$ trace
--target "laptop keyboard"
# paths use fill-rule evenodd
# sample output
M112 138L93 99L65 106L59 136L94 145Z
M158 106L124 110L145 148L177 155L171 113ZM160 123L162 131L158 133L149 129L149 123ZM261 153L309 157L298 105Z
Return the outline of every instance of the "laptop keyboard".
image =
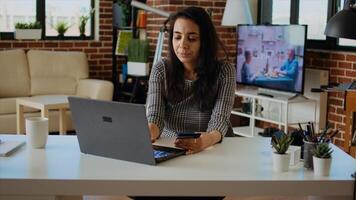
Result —
M163 158L168 156L170 154L167 152L158 150L154 150L154 158L158 159L159 158Z

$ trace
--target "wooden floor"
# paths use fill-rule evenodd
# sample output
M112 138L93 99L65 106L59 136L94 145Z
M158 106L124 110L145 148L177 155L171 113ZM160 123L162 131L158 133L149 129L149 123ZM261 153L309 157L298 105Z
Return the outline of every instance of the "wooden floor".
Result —
M125 196L86 196L82 197L78 196L63 196L57 199L60 200L131 200L131 199ZM227 197L223 200L307 200L307 198L305 197Z

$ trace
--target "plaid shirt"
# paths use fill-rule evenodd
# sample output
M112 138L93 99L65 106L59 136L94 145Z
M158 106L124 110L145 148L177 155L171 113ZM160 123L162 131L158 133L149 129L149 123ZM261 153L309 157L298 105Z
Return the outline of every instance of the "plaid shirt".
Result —
M166 65L164 61L160 61L152 68L149 83L147 102L147 116L148 122L156 124L159 127L161 135L171 137L176 136L176 132L190 131L203 132L209 132L213 130L216 130L225 135L230 124L230 115L234 100L235 82L235 68L228 63L224 62L221 67L221 71L217 81L218 87L215 104L211 110L204 111L200 111L198 103L193 98L193 85L194 81L190 80L185 80L185 83L182 101L172 104L166 100L165 91L167 87L165 79L166 79L166 72L165 74Z

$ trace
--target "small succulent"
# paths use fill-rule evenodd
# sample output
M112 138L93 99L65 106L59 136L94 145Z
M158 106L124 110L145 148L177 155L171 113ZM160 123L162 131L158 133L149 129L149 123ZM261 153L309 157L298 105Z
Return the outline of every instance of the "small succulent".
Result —
M285 154L293 140L294 139L290 136L282 132L278 137L275 133L274 135L273 133L272 138L271 142L273 147L276 151L277 154Z
M60 35L64 35L64 34L71 26L72 25L68 25L68 23L64 21L61 21L57 23L54 28L55 28L55 29L58 33Z
M91 17L91 16L94 12L94 10L95 12L94 7L89 13L88 15L81 15L79 18L79 24L78 28L79 28L80 35L84 35L85 33L85 28L87 23Z
M41 22L36 21L35 22L25 23L18 22L15 24L15 28L18 29L41 29L42 27L40 23Z
M333 151L331 147L329 147L328 143L321 143L319 144L318 144L316 148L313 151L314 156L320 158L326 159L331 158L331 155Z

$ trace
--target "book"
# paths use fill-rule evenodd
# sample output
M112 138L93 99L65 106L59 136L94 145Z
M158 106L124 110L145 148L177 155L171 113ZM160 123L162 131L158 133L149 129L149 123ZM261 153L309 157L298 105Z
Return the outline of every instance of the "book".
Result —
M128 44L132 38L132 31L130 30L120 30L118 34L117 40L116 51L116 55L127 55Z
M0 157L5 157L9 156L17 150L26 143L23 141L5 141L1 140L0 143Z

